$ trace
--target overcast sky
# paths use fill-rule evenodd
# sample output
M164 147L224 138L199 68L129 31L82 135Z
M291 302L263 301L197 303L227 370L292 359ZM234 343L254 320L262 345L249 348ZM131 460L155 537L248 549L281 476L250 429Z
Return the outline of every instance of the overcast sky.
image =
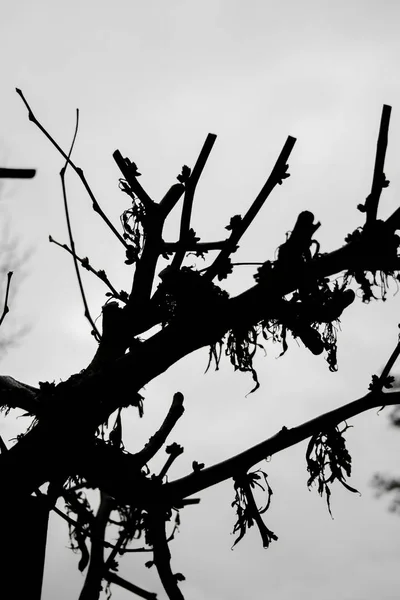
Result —
M322 251L333 250L364 220L355 207L370 191L378 127L383 103L393 106L386 173L392 184L383 194L380 215L386 216L398 206L400 183L400 78L398 70L400 6L395 0L280 1L237 0L167 1L15 1L2 8L0 27L1 75L0 149L1 166L36 167L37 175L33 181L8 184L2 189L1 216L18 241L20 253L30 257L13 277L18 294L2 334L9 335L20 325L30 327L22 342L2 359L1 372L35 385L40 381L64 379L88 365L95 349L83 312L70 257L48 242L49 234L61 242L67 242L59 175L63 160L30 121L14 87L22 88L34 111L63 147L67 147L73 133L76 106L81 110L81 124L74 160L83 168L103 209L116 224L127 203L117 186L119 174L111 154L117 147L138 164L144 187L158 200L174 181L183 164L192 166L208 132L219 135L197 193L193 226L205 240L220 239L232 214L243 213L261 188L288 135L298 138L290 160L290 178L272 194L238 252L238 261L271 259L301 210L310 209L323 224L318 234ZM252 530L232 552L234 515L230 505L234 497L231 481L203 493L201 505L183 510L181 533L171 546L174 569L187 577L181 588L187 600L259 600L268 596L274 600L395 600L399 590L400 520L386 511L388 499L377 501L369 484L374 471L399 472L400 433L389 429L387 414L371 412L353 420L347 438L355 463L351 483L362 492L361 498L335 486L332 501L334 521L315 490L307 491L304 443L264 463L275 496L264 520L280 539L263 551L257 532ZM392 288L388 302L365 306L356 301L343 318L339 349L339 373L331 374L323 357L314 357L292 342L288 354L276 361L280 348L267 346L268 356L256 359L262 389L247 397L252 378L234 372L224 360L220 372L204 374L208 353L202 349L145 388L145 416L140 423L134 411L125 416L128 449L139 449L161 421L176 390L184 392L186 411L170 439L185 446L185 453L171 472L172 479L190 471L193 459L210 465L268 437L285 425L290 427L365 394L371 376L383 365L396 342L400 300ZM91 203L71 172L68 181L76 246L80 256L89 255L95 267L105 269L117 288L128 288L131 274L120 245L91 209ZM84 577L77 572L77 558L68 550L65 524L52 517L42 600L77 598ZM148 556L124 559L120 572L126 578L165 597L154 573L142 567ZM85 278L93 316L99 316L105 291L98 282ZM252 270L244 267L236 273L230 288L235 293L252 284ZM9 419L0 423L0 434L8 439L26 423ZM178 222L174 215L167 229L169 240L176 235ZM124 600L131 595L115 587L112 598Z

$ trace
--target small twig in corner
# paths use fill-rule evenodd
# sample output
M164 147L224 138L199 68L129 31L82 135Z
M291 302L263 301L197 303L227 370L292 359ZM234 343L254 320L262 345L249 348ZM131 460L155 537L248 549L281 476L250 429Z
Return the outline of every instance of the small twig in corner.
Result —
M86 269L91 272L97 277L104 283L105 283L112 293L113 297L123 302L127 301L117 291L111 283L108 278L104 270L97 270L93 268L89 262L88 258L80 258L76 253L75 256L79 263ZM65 250L73 256L74 256L74 252L65 244L63 244L57 241L50 235L49 238L49 242L53 243L61 248Z
M98 213L103 220L126 249L128 244L112 224L101 208L88 183L82 169L78 167L71 161L70 156L66 154L54 139L37 119L33 113L31 108L24 96L23 92L18 88L16 88L16 92L20 96L28 111L28 119L38 127L51 143L66 160L71 167L77 174L86 190L92 202L93 210Z
M65 212L70 243L76 274L81 295L84 306L84 313L92 328L92 332L96 340L100 341L101 337L91 316L88 306L78 265L78 261L76 256L75 247L72 231L69 213L65 181L66 168L70 162L70 158L77 135L79 124L79 111L77 108L76 115L76 125L74 134L68 156L66 158L66 163L60 172Z
M3 322L6 315L8 314L9 310L8 301L10 286L10 284L13 273L11 270L7 275L7 282L5 298L3 312L0 319L0 326L1 326Z

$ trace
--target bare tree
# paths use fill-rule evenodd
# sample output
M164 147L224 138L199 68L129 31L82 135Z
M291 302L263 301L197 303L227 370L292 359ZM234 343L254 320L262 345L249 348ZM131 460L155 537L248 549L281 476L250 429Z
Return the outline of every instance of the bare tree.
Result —
M296 140L289 135L263 188L244 215L233 215L227 227L226 240L202 241L191 227L191 214L196 188L217 136L209 133L193 169L184 165L175 182L159 202L154 201L140 184L137 165L117 150L112 154L121 172L120 187L130 204L121 216L121 229L116 228L102 210L82 170L71 158L79 120L69 152L62 149L38 120L21 91L16 90L27 108L29 117L66 160L60 174L69 236L68 244L49 238L72 255L86 316L99 347L88 366L60 384L42 382L35 388L8 377L0 377L1 405L6 408L20 407L32 416L32 425L11 449L0 455L0 472L7 492L0 501L4 511L12 511L15 519L9 531L10 543L17 546L30 520L26 517L32 498L41 502L41 533L46 532L46 511L52 510L68 521L73 548L80 552L79 570L88 570L80 600L98 599L103 582L117 584L143 598L156 598L155 594L121 578L116 572L118 558L125 553L145 551L152 555L146 566L155 566L169 599L183 599L180 582L185 578L172 570L169 543L175 532L167 534L167 522L179 523L179 510L200 500L191 496L230 478L234 481L237 543L251 526L257 525L265 549L278 537L265 523L262 515L268 508L272 491L265 472L253 468L263 459L309 438L307 457L309 480L330 503L331 485L337 480L350 491L351 458L345 443L346 420L372 408L400 404L399 391L383 392L392 386L391 369L400 352L399 342L379 377L374 375L366 395L290 429L285 427L270 438L225 461L208 467L194 461L192 471L182 478L166 481L168 470L184 449L176 443L164 447L169 434L184 411L184 397L178 390L162 425L138 453L126 452L123 442L123 410L133 405L143 414L142 388L190 352L208 346L211 366L226 355L235 369L252 374L255 389L260 386L252 357L263 340L273 339L286 352L290 337L299 340L315 355L325 354L330 371L336 370L337 327L341 314L355 299L354 289L361 288L364 302L385 293L389 279L398 279L400 208L385 221L376 218L381 191L389 184L383 172L391 107L383 106L371 192L359 208L366 221L346 238L344 245L331 253L321 254L315 235L320 225L310 211L301 212L291 232L279 247L276 260L261 259L254 277L256 284L233 298L219 285L237 265L232 258L244 235L272 190L289 176L288 161ZM89 196L94 209L125 248L127 265L133 265L130 291L118 291L104 270L96 268L76 250L69 214L65 175L67 168L76 172ZM90 313L81 275L82 266L106 284L108 299L102 309L102 329L98 329ZM183 198L179 238L173 242L163 239L163 228L169 214ZM184 266L188 252L212 257L204 269ZM160 473L151 473L147 463L165 447L167 459ZM102 498L95 514L83 490L98 489ZM114 545L105 540L108 526L118 528L118 540ZM258 487L266 494L265 506L260 510L254 495ZM170 261L160 273L156 267L161 256ZM66 514L55 505L60 496L65 500ZM111 414L117 415L108 434L106 427ZM7 560L7 569L15 576L12 558ZM37 571L27 556L25 567ZM49 483L46 495L38 489L45 483ZM155 288L156 273L162 282ZM341 284L333 276L342 273Z

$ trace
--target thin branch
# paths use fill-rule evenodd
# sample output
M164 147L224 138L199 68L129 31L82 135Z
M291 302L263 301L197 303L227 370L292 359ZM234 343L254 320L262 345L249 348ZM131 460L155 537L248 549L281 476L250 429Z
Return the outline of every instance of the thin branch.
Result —
M168 483L162 487L172 503L176 498L184 498L233 477L239 472L247 472L251 467L268 457L305 440L315 434L337 425L367 410L383 406L396 405L400 403L400 391L391 393L370 393L361 398L319 416L298 426L289 429L285 427L273 436L235 456L217 464Z
M235 251L240 240L262 207L268 197L277 184L281 184L283 180L290 175L286 172L288 167L287 162L296 141L297 140L289 135L274 166L268 179L246 214L232 230L231 234L220 253L204 275L208 279L213 279L218 273L220 269L228 259L230 254Z
M36 169L29 169L9 168L0 168L0 179L5 178L30 179L34 177L36 173Z
M88 258L80 258L75 252L75 257L80 264L86 269L91 272L103 282L109 288L112 293L113 297L117 298L123 302L126 302L126 300L120 296L120 295L110 282L104 270L95 270L91 265ZM61 248L65 250L73 256L74 256L74 252L65 244L63 244L57 241L50 235L49 238L49 242L53 243Z
M76 173L80 179L88 194L92 202L93 210L98 213L103 220L126 249L128 244L112 224L101 208L88 183L82 169L74 164L69 155L66 154L54 139L37 119L34 114L23 93L19 88L16 88L16 92L20 96L28 111L28 119L35 124L57 150L66 160L67 162Z
M388 134L391 111L391 106L387 105L383 105L379 133L377 143L375 162L371 192L365 204L366 216L366 222L369 224L375 221L377 217L378 206L382 189L388 185L385 179L384 170L384 165L388 139Z
M142 466L155 456L165 442L168 436L177 422L184 412L183 402L184 398L180 392L175 392L172 403L168 413L165 418L161 426L158 430L150 439L141 451L133 455L138 464Z
M146 600L157 600L157 594L155 593L149 592L127 581L112 571L108 571L104 576L104 579L121 587L129 591Z
M185 249L184 244L190 229L190 223L194 197L195 191L199 180L212 149L217 137L215 134L209 133L206 139L190 176L186 184L181 218L179 243L180 247L177 251L172 262L172 267L175 269L179 269L185 256Z
M91 316L86 298L80 273L76 254L75 247L69 213L65 181L65 175L67 167L70 161L70 158L77 135L79 124L79 111L77 108L76 115L76 123L75 130L69 153L66 159L66 163L60 172L62 187L64 206L70 244L72 254L78 283L84 307L84 314L92 328L92 332L96 340L100 341L101 337Z
M158 478L161 482L169 470L175 460L184 452L184 448L176 443L172 443L170 447L165 448L169 455L166 462L162 468L158 476Z
M3 312L0 319L0 327L9 311L8 301L10 286L10 284L13 273L12 271L9 271L7 275L7 281L5 297Z
M381 375L379 376L377 388L374 388L374 391L378 391L382 392L382 388L383 388L390 373L396 361L400 355L400 333L398 337L398 342L396 346L383 369Z

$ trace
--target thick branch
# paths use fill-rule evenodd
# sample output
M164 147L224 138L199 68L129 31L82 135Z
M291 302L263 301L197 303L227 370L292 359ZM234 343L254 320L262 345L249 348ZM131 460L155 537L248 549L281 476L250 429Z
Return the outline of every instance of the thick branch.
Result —
M20 382L9 376L0 376L0 409L19 408L32 415L36 415L40 413L40 402L36 399L40 389Z
M222 462L166 484L164 489L172 502L176 498L184 498L235 476L239 472L247 472L249 468L268 457L305 440L315 434L321 432L368 410L383 406L396 405L400 403L400 392L394 392L389 394L374 394L370 393L361 398L340 407L317 417L298 426L290 429L284 427L277 434L237 455Z

